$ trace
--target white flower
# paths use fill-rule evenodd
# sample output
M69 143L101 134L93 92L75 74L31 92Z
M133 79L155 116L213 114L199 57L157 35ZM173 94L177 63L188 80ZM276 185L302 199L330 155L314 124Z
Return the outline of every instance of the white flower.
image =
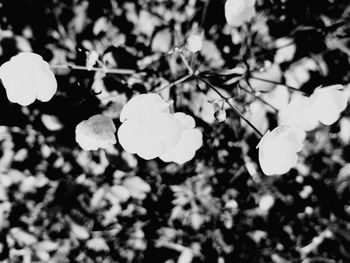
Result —
M225 14L226 20L229 25L237 27L241 26L244 22L249 22L254 16L256 12L255 11L255 0L227 0L225 4Z
M99 114L91 117L87 120L80 122L76 127L75 134L76 132L76 141L83 149L87 151L92 150L96 150L99 148L107 148L111 146L116 143L115 133L116 131L115 125L111 119Z
M44 61L40 55L28 52L22 52L12 58L0 67L0 77L6 90L7 96L10 101L21 105L26 106L32 103L37 99L41 101L46 102L50 100L56 92L57 88L57 83L54 74L50 69L48 63Z
M301 150L305 136L305 132L301 130L291 126L287 125L283 125L276 128L271 132L268 131L263 137L257 147L259 148L259 162L263 172L267 175L282 174L286 173L296 164L297 160L297 153Z
M314 92L310 97L310 104L311 110L316 117L322 124L327 125L331 125L339 119L340 115L345 109L347 105L348 98L343 90L343 86L339 84L338 85L334 85L322 88L317 88Z
M202 138L202 133L197 129L195 129L195 123L194 119L190 116L180 112L174 114L174 118L178 120L181 124L183 129L181 137L178 143L172 147L159 156L159 158L165 162L175 162L179 164L182 164L192 159L195 155L196 150L197 150L203 145Z
M119 118L123 122L118 131L118 139L124 150L130 153L135 153L144 159L148 160L159 157L165 161L172 161L182 163L193 158L195 152L201 145L201 134L198 130L194 129L195 124L193 118L185 114L181 113L169 114L169 103L164 102L160 96L156 94L143 94L132 98L124 107ZM180 159L177 153L183 154Z
M190 52L195 53L201 50L203 45L203 36L200 34L191 34L187 39L187 47Z
M279 124L289 124L300 128L306 131L310 131L314 129L318 126L319 122L315 115L311 109L310 101L308 97L297 93L294 93L292 98L289 104L279 112L278 119L279 117Z
M149 116L160 113L170 113L169 106L170 104L166 102L157 94L142 94L136 96L129 100L127 104L123 108L120 114L120 121L123 122L127 120L143 118Z
M157 157L168 148L176 144L180 139L182 131L181 123L174 118L169 112L169 103L164 102L160 96L156 94L143 94L133 97L124 107L120 115L120 119L123 123L118 130L118 136L120 143L125 150L130 153L135 153L144 159L149 160Z
M182 130L179 122L174 119L170 113L159 113L151 116L146 116L143 118L126 120L120 127L118 131L118 138L120 143L125 150L130 153L135 153L144 159L149 160L157 157L168 148L174 146L180 138Z

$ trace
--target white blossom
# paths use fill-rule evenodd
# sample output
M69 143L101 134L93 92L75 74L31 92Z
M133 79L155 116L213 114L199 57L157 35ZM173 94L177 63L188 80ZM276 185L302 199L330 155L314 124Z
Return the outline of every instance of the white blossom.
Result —
M120 115L120 119L123 123L118 130L118 136L121 146L128 152L137 154L142 158L147 160L152 159L157 157L169 147L171 147L179 141L182 130L181 125L169 112L169 103L163 101L159 95L155 94L144 94L133 97L124 107Z
M6 90L7 96L10 101L21 105L26 106L32 103L37 99L44 102L48 101L55 95L57 88L57 82L53 73L50 69L48 63L44 61L40 55L29 52L23 52L11 58L8 62L5 62L0 68L0 77Z
M144 159L149 160L159 157L164 161L170 162L172 161L182 163L193 158L195 152L201 145L201 141L202 135L200 131L194 128L195 124L193 118L183 113L170 114L169 109L169 103L163 101L159 95L155 94L143 94L134 97L125 105L120 115L120 119L123 123L118 130L118 139L124 150L130 153L135 153ZM181 160L177 153L182 153Z
M293 125L302 129L306 131L310 131L316 128L319 124L318 120L311 109L311 105L310 102L309 97L296 93L294 93L292 98L289 104L279 112L278 119L279 117L279 124L288 124Z
M116 143L115 133L116 131L115 125L111 119L100 114L91 117L87 120L80 122L76 127L75 133L76 135L76 141L80 146L82 148L87 151L92 150L96 150L99 148L107 148L111 146Z
M305 132L297 128L293 127L289 125L283 125L277 127L273 130L266 133L261 140L258 146L259 150L259 161L262 171L267 175L283 174L289 171L292 167L296 165L297 161L297 154L302 148L305 137Z
M316 117L322 124L327 125L331 125L339 119L340 115L345 109L347 105L348 98L343 90L343 86L338 84L339 85L334 85L322 88L317 88L310 97L310 104L311 110Z
M195 156L195 152L202 146L202 134L199 130L195 128L195 123L194 119L190 116L180 112L174 114L175 119L177 119L181 124L183 129L181 137L179 142L159 156L162 161L169 162L175 162L179 164L182 164L190 160Z

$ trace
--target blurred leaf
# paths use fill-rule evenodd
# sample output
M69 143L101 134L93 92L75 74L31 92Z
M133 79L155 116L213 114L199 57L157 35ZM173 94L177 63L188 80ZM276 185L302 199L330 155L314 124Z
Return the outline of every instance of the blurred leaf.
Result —
M62 129L63 127L62 123L60 122L56 116L52 115L43 114L42 116L41 114L41 120L47 129L51 131L57 131Z
M79 225L75 223L71 220L69 220L70 229L77 239L84 240L88 239L90 235L89 232L86 227Z
M19 245L23 247L33 245L37 243L37 238L33 235L25 231L19 227L13 227L15 228L11 228L10 233L11 235Z

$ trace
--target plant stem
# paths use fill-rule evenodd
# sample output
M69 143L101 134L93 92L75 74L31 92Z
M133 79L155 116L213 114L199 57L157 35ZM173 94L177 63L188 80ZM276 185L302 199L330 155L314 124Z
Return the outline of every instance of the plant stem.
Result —
M164 90L172 87L182 83L192 78L193 76L193 74L189 74L187 75L186 75L174 81L163 87L161 87L157 90L153 92L155 92L158 93Z
M304 92L294 87L287 85L283 83L278 82L270 80L257 77L250 75L250 77L248 78L259 80L264 82L273 83L271 84L281 85L286 87L291 90L300 92L304 93Z
M224 99L227 104L228 105L233 109L238 116L242 119L251 127L258 137L262 138L263 136L263 135L250 121L246 119L240 111L232 104L229 101L218 89L209 82L206 80L196 75L194 75L195 78L201 81L207 85L213 90L223 99Z
M85 66L81 66L73 64L57 64L55 65L50 65L50 69L55 70L65 69L78 70L89 71L102 72L114 74L127 75L131 75L137 73L135 70L129 69L112 69L96 67L89 68L89 69Z
M194 73L193 69L191 67L181 51L179 51L179 54L184 64L191 75Z
M239 88L240 88L244 91L253 95L256 99L260 101L271 108L272 109L277 113L279 110L275 107L269 103L264 99L262 98L257 94L253 92L248 90L240 85L239 84ZM249 82L246 81L246 83L250 86Z

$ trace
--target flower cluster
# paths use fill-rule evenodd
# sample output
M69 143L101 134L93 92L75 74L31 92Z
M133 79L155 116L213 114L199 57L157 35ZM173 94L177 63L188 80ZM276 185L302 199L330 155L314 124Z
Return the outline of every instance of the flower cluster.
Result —
M348 99L343 89L343 85L333 85L322 88L317 88L312 95L308 97L299 94L295 94L289 104L279 113L279 124L287 123L298 127L306 131L310 131L316 128L321 123L325 125L331 125L339 119L340 115L346 108Z
M125 105L121 113L120 118L121 122L123 122L118 131L118 138L123 148L128 152L137 154L144 159L148 160L159 157L164 161L171 162L183 163L193 158L196 150L202 145L202 133L197 129L195 129L195 123L193 118L183 113L179 113L171 114L169 108L169 103L165 102L158 94L143 94L134 97Z
M0 77L6 90L7 96L10 101L21 105L26 106L32 103L37 99L41 101L46 102L50 100L56 92L57 88L57 83L54 75L51 71L47 62L44 61L41 56L30 52L23 52L11 58L8 62L6 62L0 66Z
M297 163L297 153L302 149L303 141L305 138L306 132L315 129L321 123L325 125L331 125L339 119L340 115L346 108L348 99L342 85L332 85L332 86L321 88L317 88L312 95L308 97L299 94L295 94L288 105L279 112L279 121L280 125L271 132L267 132L263 137L258 145L259 151L259 162L262 169L266 175L281 174L288 172Z
M255 9L255 0L227 0L225 4L225 15L227 23L232 26L237 27L241 26L244 22L249 22L254 16L256 12Z

